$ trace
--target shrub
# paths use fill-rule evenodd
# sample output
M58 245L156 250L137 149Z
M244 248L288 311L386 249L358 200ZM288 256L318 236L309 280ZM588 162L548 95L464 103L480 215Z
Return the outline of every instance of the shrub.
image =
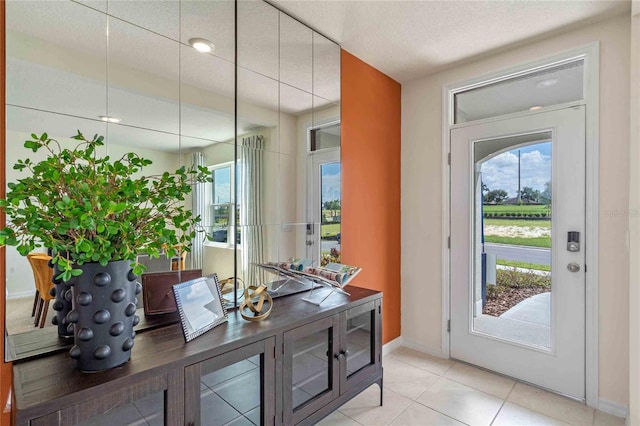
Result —
M551 282L551 277L547 274L542 275L534 272L524 272L515 268L509 268L507 269L501 269L497 270L496 281L496 287L500 286L504 287L527 288L539 287L550 288Z

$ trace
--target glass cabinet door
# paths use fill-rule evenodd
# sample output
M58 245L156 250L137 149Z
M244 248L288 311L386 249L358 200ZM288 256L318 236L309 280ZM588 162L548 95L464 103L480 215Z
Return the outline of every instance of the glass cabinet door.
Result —
M343 324L343 340L341 347L347 349L341 359L341 393L345 392L352 386L369 376L372 370L380 368L381 353L376 342L381 339L381 328L380 323L381 310L379 302L371 302L351 309L342 314Z
M176 383L176 376L171 372L162 372L145 379L140 379L134 384L126 384L120 387L96 390L90 388L83 391L80 396L76 396L77 404L65 407L40 417L28 420L28 424L35 426L53 425L76 426L134 426L145 425L160 426L181 423L181 415L177 414L175 401L180 399L182 391L169 383Z
M77 424L79 426L103 426L111 425L134 426L145 425L158 426L162 426L166 424L165 419L165 392L161 391L147 396L128 404L117 407L103 414ZM60 424L73 424L64 422Z
M283 387L284 399L284 424L295 424L326 404L339 395L339 343L338 332L339 316L335 315L311 324L294 329L284 333Z
M185 424L190 425L215 426L224 425L251 426L272 425L275 418L275 359L274 355L275 339L272 337L206 360L185 369Z

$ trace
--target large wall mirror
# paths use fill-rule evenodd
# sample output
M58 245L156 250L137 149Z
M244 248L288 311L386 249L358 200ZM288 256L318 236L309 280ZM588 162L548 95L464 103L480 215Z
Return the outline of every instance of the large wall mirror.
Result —
M148 272L175 271L181 281L184 271L196 270L230 279L225 295L230 306L238 303L243 286L279 281L255 267L255 263L301 257L320 263L340 254L340 46L263 1L181 1L48 1L6 2L6 97L7 117L6 140L6 182L13 182L22 176L11 167L19 159L34 156L22 147L29 134L46 132L65 144L78 129L87 135L100 134L107 140L102 154L117 158L132 150L154 162L144 173L155 174L194 164L208 166L214 182L196 186L186 204L201 220L209 239L195 241L191 252L177 261L148 259ZM7 360L21 359L64 348L66 342L59 340L51 322L52 308L38 325L33 314L36 287L30 263L13 248L6 247L6 310ZM211 53L201 53L190 45L192 38L202 38L214 44ZM160 323L142 320L139 327Z

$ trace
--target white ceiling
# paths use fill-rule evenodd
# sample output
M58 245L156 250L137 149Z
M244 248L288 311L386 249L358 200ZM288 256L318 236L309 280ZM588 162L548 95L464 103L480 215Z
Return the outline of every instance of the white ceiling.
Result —
M489 1L409 1L397 0L377 1L365 0L353 1L317 0L270 0L273 4L339 43L346 50L402 83L424 76L463 60L498 49L575 24L620 14L630 9L631 1L577 1L511 0Z

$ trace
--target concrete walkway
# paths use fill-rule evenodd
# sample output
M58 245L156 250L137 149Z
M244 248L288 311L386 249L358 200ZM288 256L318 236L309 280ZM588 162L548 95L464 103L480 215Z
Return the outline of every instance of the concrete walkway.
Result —
M498 317L487 315L480 315L475 318L474 325L475 330L490 335L520 343L547 348L550 348L550 323L551 293L547 292L533 296L522 301Z

